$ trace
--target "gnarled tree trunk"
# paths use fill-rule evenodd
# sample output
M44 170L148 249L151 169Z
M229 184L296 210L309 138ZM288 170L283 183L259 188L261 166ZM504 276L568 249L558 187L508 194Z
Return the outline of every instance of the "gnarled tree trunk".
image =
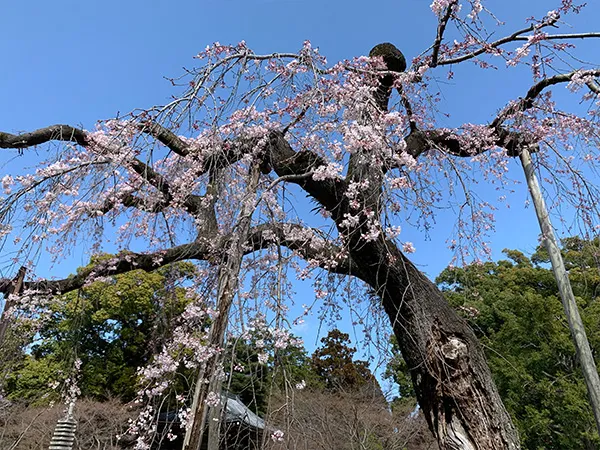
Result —
M373 164L369 154L357 152L350 159L346 181L328 180L316 182L311 178L302 178L295 181L326 209L330 212L340 234L345 237L349 252L348 273L366 282L379 296L411 373L419 404L436 439L441 450L512 450L520 448L519 438L494 384L482 350L473 332L449 305L440 290L404 256L395 243L385 238L382 232L376 240L364 239L371 231L372 224L365 213L373 210L371 217L381 217L380 205L384 170L382 164ZM319 157L303 152L295 152L280 133L272 133L269 150L270 162L279 176L304 173L321 164ZM360 208L352 207L345 193L349 182L369 180L369 188L358 197ZM348 228L346 220L349 214L361 218L358 225Z
M419 403L428 423L442 450L499 449L520 449L519 438L494 384L482 350L473 332L449 305L437 287L418 270L398 249L393 242L382 240L356 247L350 253L358 271L356 275L370 285L380 296L403 355L408 365Z

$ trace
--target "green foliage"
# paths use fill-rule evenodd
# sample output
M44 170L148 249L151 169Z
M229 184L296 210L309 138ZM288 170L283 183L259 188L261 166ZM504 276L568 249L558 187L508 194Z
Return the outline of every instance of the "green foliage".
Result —
M548 255L542 247L530 259L516 250L504 250L509 260L472 265L462 268L448 268L441 273L437 280L449 301L469 322L485 347L489 364L501 395L520 432L524 449L567 449L596 448L600 443L596 434L593 416L587 400L585 384L576 361L576 355L553 275L547 265ZM570 238L563 241L563 254L573 287L588 333L592 349L600 349L600 306L596 297L600 279L597 263L598 241L587 242L579 238Z
M229 381L227 387L228 391L239 396L242 401L251 409L259 415L266 414L270 397L274 392L273 390L281 392L288 388L295 389L297 384L303 384L305 387L319 389L324 385L312 368L310 358L302 345L289 345L288 347L275 349L271 339L261 339L261 347L256 346L256 340L246 340L239 338L231 340L226 353L225 368ZM259 358L259 353L274 355L265 363L260 363Z
M390 379L398 386L400 397L394 400L394 404L398 406L407 404L416 405L416 395L408 369L406 361L402 358L396 337L392 336L391 340L393 357L391 359L388 363L384 374L384 378Z
M352 361L356 349L349 346L349 335L333 329L322 341L322 345L310 357L302 345L290 345L285 348L275 348L271 338L262 338L259 346L256 339L231 339L227 348L224 367L227 375L226 390L237 395L251 409L260 415L266 413L271 396L301 387L316 392L324 390L333 391L343 390L348 393L355 393L370 387L376 387L378 398L384 400L379 385L364 361ZM259 360L259 354L270 355L267 362Z
M238 395L244 404L257 414L263 415L267 412L270 383L272 371L271 367L266 364L262 364L258 358L258 350L255 344L240 338L232 340L227 351L227 357L225 363L225 369L229 376L229 381L226 389L231 393Z
M310 389L321 389L325 386L323 381L314 370L312 364L312 360L302 345L291 345L283 349L278 349L275 356L274 373L273 383L281 389L286 384L290 387L294 387L299 384L301 384Z
M53 356L49 356L45 358L37 359L27 354L20 363L17 370L10 373L6 380L5 388L8 394L8 399L21 401L34 406L45 404L51 401L55 401L59 399L59 395L53 387L62 381L69 370L65 361L58 359Z
M178 263L150 273L139 270L117 276L110 280L94 283L82 290L65 295L52 307L51 318L40 331L30 353L8 379L7 391L10 397L22 399L41 399L49 393L47 386L52 380L51 372L59 379L61 374L71 374L75 358L82 360L80 388L84 396L101 399L115 396L126 402L136 397L137 368L146 364L161 346L187 302L183 289L178 283L194 275L195 269L192 263ZM92 260L91 265L112 256L103 255ZM46 366L52 369L39 370Z

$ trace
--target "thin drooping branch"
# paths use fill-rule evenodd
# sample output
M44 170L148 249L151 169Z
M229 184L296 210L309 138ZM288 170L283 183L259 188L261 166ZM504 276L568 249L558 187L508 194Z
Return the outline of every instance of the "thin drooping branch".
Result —
M438 61L440 48L445 30L452 13L452 11L456 5L456 1L452 1L446 8L444 15L440 19L438 23L437 32L436 38L432 47L432 53L430 67L435 67L438 65Z
M222 256L223 260L219 264L219 269L216 304L218 313L211 323L208 339L210 345L215 348L222 348L225 341L225 334L228 326L230 309L237 292L240 272L244 255L244 247L251 229L252 216L255 211L255 201L260 175L258 160L250 164L247 179L246 191L241 202L241 209L229 241L223 248ZM222 355L215 355L204 363L202 368L197 375L195 390L183 446L184 450L194 450L200 447L202 440L207 414L211 409L212 419L219 419L220 407L212 409L206 404L207 397L210 391L214 392L220 397L222 382L217 375L218 367L221 362ZM210 422L209 427L209 448L218 448L220 427ZM208 385L205 380L209 381Z

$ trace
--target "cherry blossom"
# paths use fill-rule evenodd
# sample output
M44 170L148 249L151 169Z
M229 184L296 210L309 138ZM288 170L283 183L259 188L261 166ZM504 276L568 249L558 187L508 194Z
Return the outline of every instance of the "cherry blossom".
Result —
M140 368L139 401L146 405L131 429L140 435L152 429L153 402L170 392L178 366L199 370L216 361L214 371L225 372L220 362L228 339L239 338L255 343L260 364L267 364L277 352L297 343L288 326L316 310L321 317L336 317L345 300L353 311L365 299L369 316L375 316L371 292L378 293L398 337L409 328L419 338L429 317L424 315L417 327L402 312L412 297L396 303L388 286L403 286L376 275L385 267L389 276L400 273L395 264L411 267L404 254L416 252L414 244L404 240L403 233L410 225L429 233L440 209L456 211L456 222L447 226L448 244L462 263L489 258L488 236L493 233L498 202L507 206L519 183L511 177L510 162L524 148L534 152L540 173L561 202L572 205L583 228L590 230L600 222L595 205L598 191L584 176L598 169L599 70L577 57L576 39L596 36L571 33L572 39L556 33L565 18L582 10L570 0L564 0L544 16L524 21L521 29L505 30L481 1L434 0L430 6L438 21L432 45L411 60L405 73L388 72L384 58L359 57L331 64L309 40L295 53L256 54L243 42L231 46L216 42L196 54L196 67L172 81L177 91L169 103L99 123L91 131L59 124L22 135L0 134L0 147L25 151L31 146L57 141L61 152L51 152L31 173L3 177L0 204L0 238L5 245L16 244L12 263L33 269L25 290L14 299L24 320L39 320L54 295L113 280L112 276L132 270L153 270L179 260L194 260L199 276L186 289L187 306L169 340L147 367ZM456 125L443 109L443 81L460 73L455 67L463 62L483 78L490 67L508 71L527 68L532 76L530 86L486 114L489 119ZM90 239L91 253L100 253L108 240L119 249L115 256L64 280L36 280L35 255L47 254L57 263L67 258L84 237ZM296 305L294 280L310 280L315 292L298 317L289 317ZM384 109L374 99L385 77L390 77L390 103ZM436 379L431 360L413 364L425 379ZM563 94L572 95L587 108L577 115L563 101ZM225 320L226 338L215 341L210 325ZM234 281L224 285L224 269L236 262ZM476 187L483 182L495 189L491 196ZM436 354L420 347L406 355ZM182 418L194 418L180 400ZM210 392L205 403L213 406L216 394ZM446 406L453 409L463 398L456 397ZM498 24L493 34L487 31L488 21ZM223 307L224 292L229 292L229 306ZM283 432L273 432L275 442L283 439ZM349 283L339 283L340 277L351 275ZM142 437L137 448L147 448Z

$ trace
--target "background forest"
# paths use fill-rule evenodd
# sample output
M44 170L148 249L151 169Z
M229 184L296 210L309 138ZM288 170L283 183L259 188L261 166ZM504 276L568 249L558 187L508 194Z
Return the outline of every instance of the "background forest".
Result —
M18 330L12 333L13 352L2 367L6 387L2 398L0 447L15 449L45 449L61 407L61 396L76 376L82 399L76 411L81 425L78 449L90 448L90 439L96 439L98 448L126 448L128 439L116 440L136 411L136 394L140 389L137 371L154 357L171 334L188 301L181 286L195 273L194 264L178 263L150 273L136 271L114 277L113 282L97 282L76 293L69 294L54 304L50 320L46 321L32 345L20 347ZM504 250L506 260L446 268L435 280L451 304L469 323L479 337L504 402L520 432L524 449L591 449L599 446L589 405L546 252L541 247L529 257L518 250ZM399 395L384 393L366 361L358 360L348 334L332 328L310 355L300 342L285 349L278 349L274 340L260 335L231 336L227 342L225 387L255 412L286 431L289 448L354 449L417 449L436 448L416 405L413 388L403 358L392 341L393 355L382 377L395 382ZM587 241L576 237L564 239L562 251L595 355L600 346L599 266L600 240ZM172 396L161 405L164 411L177 407L172 397L190 388L192 372L181 366ZM76 359L81 361L79 373L73 374ZM283 403L292 403L294 408L282 408Z

